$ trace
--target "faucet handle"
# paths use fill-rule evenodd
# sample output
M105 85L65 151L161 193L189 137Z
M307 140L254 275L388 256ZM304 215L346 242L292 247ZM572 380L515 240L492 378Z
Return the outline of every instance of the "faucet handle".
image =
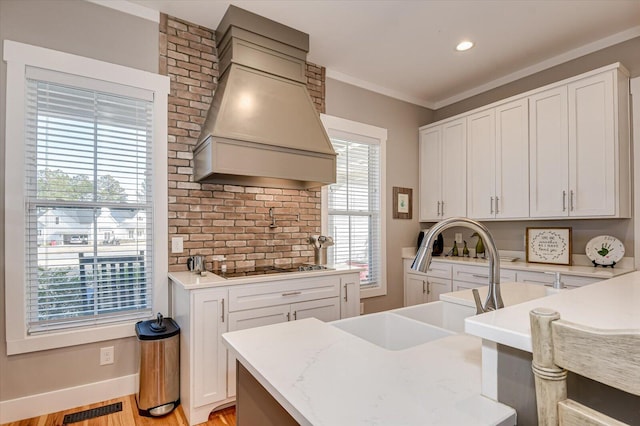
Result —
M476 315L478 315L486 312L482 305L481 299L480 298L478 289L475 288L471 290L473 295L476 308Z

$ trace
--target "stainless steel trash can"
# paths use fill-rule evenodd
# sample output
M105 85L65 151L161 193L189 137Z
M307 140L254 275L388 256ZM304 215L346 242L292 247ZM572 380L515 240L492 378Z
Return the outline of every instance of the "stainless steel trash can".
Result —
M168 414L179 405L179 327L172 318L164 318L159 312L156 320L140 321L135 326L140 348L139 377L139 388L136 398L139 414L148 417L156 417Z

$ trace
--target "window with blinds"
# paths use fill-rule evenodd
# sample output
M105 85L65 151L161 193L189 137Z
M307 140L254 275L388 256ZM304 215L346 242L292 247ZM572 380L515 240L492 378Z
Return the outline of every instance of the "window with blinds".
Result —
M381 192L380 167L380 147L378 143L351 140L347 137L330 137L333 147L337 154L337 182L329 186L327 196L327 233L334 237L335 245L328 248L329 263L354 265L364 268L364 273L361 273L361 287L376 286L380 283L381 244L380 196Z
M142 90L35 69L28 69L26 96L25 151L26 237L26 298L27 330L29 334L150 317L152 305L153 236L152 229L152 164L153 93Z

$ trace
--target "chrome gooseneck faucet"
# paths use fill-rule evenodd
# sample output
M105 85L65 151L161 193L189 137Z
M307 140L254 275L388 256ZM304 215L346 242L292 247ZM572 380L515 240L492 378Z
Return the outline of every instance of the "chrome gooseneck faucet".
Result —
M437 235L447 229L454 227L466 227L478 233L485 243L488 254L489 268L489 289L486 301L483 308L477 289L472 290L478 314L493 310L499 309L504 307L500 292L500 264L498 251L496 247L495 242L488 229L480 223L471 219L463 217L451 217L435 224L424 237L419 248L411 268L416 271L427 272L432 259L433 242Z

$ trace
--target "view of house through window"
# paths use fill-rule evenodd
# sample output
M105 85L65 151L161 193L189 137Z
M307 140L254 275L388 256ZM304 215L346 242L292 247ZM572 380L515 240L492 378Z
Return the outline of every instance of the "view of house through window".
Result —
M383 230L384 216L381 208L383 197L383 178L382 159L386 137L378 134L382 129L374 128L374 134L366 134L367 126L363 129L349 129L349 121L328 117L322 117L333 147L337 154L337 183L328 186L325 197L326 211L323 215L323 232L334 238L334 245L328 248L328 262L335 264L347 264L363 268L360 277L362 290L375 290L371 295L386 294L384 267L384 251ZM326 124L330 120L334 124Z
M151 179L152 101L33 79L28 79L27 84L26 134L26 172L25 192L27 196L26 231L27 320L29 333L148 316L151 309L151 266L152 228Z

